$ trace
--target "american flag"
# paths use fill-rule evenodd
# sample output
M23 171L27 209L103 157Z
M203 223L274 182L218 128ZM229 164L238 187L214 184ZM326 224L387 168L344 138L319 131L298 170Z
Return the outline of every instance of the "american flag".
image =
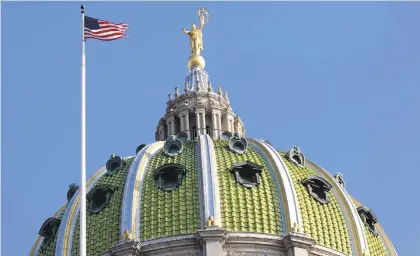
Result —
M107 21L85 16L84 21L84 33L85 39L91 38L100 40L109 41L118 39L127 36L124 33L128 26L127 24L114 24Z

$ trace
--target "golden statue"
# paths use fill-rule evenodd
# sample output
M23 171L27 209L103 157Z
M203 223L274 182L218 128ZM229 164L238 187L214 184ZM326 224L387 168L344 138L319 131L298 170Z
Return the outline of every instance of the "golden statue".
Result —
M192 55L200 55L200 54L203 49L202 30L205 24L208 23L209 17L208 12L207 14L206 8L202 8L197 11L199 22L200 20L200 26L197 28L195 24L191 24L191 29L192 30L188 31L183 28L182 27L182 31L190 37L190 43L191 51ZM205 15L207 19L205 20L204 15Z
M130 230L125 230L122 236L123 240L131 240L131 235L129 231Z

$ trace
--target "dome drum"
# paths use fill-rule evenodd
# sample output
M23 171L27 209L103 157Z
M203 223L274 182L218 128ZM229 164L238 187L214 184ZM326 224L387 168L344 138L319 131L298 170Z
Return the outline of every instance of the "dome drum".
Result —
M245 136L245 130L244 125L240 117L234 113L225 98L212 92L187 92L170 101L166 110L166 114L161 119L157 126L155 136L157 141L164 140L170 136L183 132L187 134L189 140L196 140L198 135L208 134L215 139L219 139L223 131L234 133L238 133L241 137Z

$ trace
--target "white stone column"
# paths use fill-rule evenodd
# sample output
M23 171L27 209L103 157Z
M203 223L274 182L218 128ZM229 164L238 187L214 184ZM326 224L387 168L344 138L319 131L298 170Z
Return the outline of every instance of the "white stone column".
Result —
M170 122L168 119L166 123L167 129L167 137L171 135L171 127Z
M230 120L232 133L236 132L235 131L234 126L234 122L232 118Z
M175 134L175 121L174 118L171 122L171 135Z
M212 119L213 124L212 129L213 127L213 139L219 139L220 137L221 132L222 128L221 123L221 113L219 109L213 109L212 111L212 115L213 121Z
M181 127L180 126L181 132L183 132L185 131L185 115L182 115L179 119L179 120Z
M189 120L189 116L188 109L185 114L184 122L185 121L184 129L186 132L188 136L188 140L192 139L191 138L191 134Z
M202 113L201 111L201 120L202 124L201 127L202 125L202 130L201 134L204 135L206 134L206 118L204 110Z
M175 118L172 114L168 116L166 120L167 129L168 133L167 136L173 135L175 132Z
M197 129L196 133L198 137L201 133L200 134L201 129L199 128L201 128L200 113L197 109L196 112L196 129Z
M187 133L188 137L188 139L191 139L189 121L189 114L188 109L183 109L179 111L180 122L181 132L183 132Z
M212 112L212 123L211 127L212 131L211 130L212 138L215 139L217 138L217 120L216 113Z
M218 132L219 138L220 138L222 131L223 133L222 128L221 113L218 113L217 116L218 128Z
M162 123L161 126L159 128L159 140L164 140L164 128Z

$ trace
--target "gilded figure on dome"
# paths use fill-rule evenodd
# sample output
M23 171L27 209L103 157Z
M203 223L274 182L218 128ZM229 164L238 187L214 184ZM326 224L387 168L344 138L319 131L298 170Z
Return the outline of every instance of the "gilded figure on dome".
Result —
M203 49L202 28L203 30L204 25L208 23L209 17L208 12L207 14L206 8L200 8L197 13L200 24L198 28L195 24L191 24L191 29L192 30L188 31L183 28L182 27L182 31L190 37L190 43L191 51L192 55L200 55L200 54ZM206 21L205 19L206 16Z

